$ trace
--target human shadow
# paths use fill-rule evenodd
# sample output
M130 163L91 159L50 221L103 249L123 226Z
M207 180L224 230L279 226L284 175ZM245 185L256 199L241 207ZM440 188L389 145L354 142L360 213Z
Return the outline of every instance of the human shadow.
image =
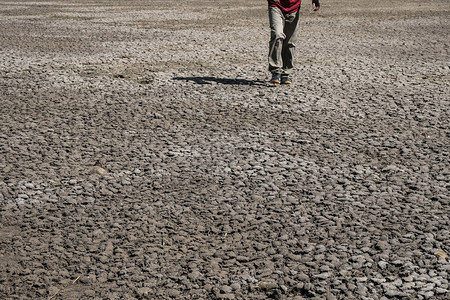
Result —
M211 84L214 82L218 84L233 85L246 85L250 86L257 85L265 86L267 84L263 81L259 80L236 79L225 78L207 77L206 77L174 77L173 80L177 80L190 81L199 84Z

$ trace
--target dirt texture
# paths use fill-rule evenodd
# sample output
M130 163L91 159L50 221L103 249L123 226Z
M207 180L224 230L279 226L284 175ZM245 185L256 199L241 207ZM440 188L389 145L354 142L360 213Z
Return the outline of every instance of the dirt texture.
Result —
M293 85L276 87L268 83L267 59L269 36L267 1L260 0L44 1L0 1L0 299L449 299L450 210L449 129L450 69L450 1L322 0L320 12L314 13L308 0L303 3Z

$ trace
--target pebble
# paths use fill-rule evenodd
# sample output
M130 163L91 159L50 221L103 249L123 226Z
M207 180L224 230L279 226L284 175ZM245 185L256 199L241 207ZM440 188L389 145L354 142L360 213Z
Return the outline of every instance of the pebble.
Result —
M233 289L231 286L230 286L224 285L226 286L223 286L220 288L220 292L223 293L227 294L232 293Z
M259 287L263 290L267 291L271 290L276 289L278 288L278 284L277 283L269 282L261 282L260 284L259 282Z
M436 294L442 295L440 294L445 294L449 293L449 290L443 288L439 288L439 287L434 290Z
M419 295L422 295L425 299L429 299L433 297L434 296L434 292L432 291L419 291Z
M324 279L330 278L331 276L331 274L327 272L323 273L317 275L314 275L313 278Z
M34 189L35 187L33 183L25 183L25 185L24 186L29 189Z

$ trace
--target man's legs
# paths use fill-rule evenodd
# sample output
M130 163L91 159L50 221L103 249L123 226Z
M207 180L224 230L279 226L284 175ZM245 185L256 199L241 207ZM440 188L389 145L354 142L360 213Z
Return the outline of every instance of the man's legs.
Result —
M297 39L298 26L299 22L300 11L290 14L286 15L285 18L286 24L285 22L284 31L285 37L283 41L282 54L281 53L283 65L282 63L283 74L289 74L293 67L294 53L295 47L295 43Z
M276 7L269 7L269 17L271 32L271 37L269 45L269 54L268 58L269 62L269 70L272 74L271 83L282 83L289 84L291 81L288 75L293 68L293 64L295 44L294 44L297 38L297 32L299 20L299 11L289 14L284 15L280 9Z
M269 20L271 31L271 36L269 44L269 53L268 57L269 65L269 71L273 74L279 74L283 73L283 60L282 58L283 42L286 37L284 32L285 20L284 16L281 10L277 7L269 7Z

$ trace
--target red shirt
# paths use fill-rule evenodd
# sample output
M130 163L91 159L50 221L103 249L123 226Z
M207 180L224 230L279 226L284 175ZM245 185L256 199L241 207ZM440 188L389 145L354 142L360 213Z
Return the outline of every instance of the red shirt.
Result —
M302 0L279 0L279 2L278 3L274 3L269 0L268 0L269 6L274 6L278 7L285 13L292 13L298 11L300 7L301 1Z

